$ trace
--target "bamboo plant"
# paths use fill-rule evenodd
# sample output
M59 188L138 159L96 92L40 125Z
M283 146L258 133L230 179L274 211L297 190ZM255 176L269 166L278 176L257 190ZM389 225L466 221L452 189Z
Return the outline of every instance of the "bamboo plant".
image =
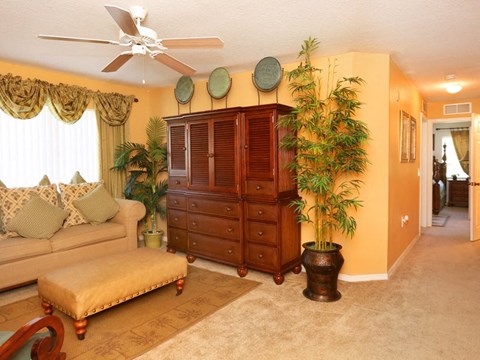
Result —
M354 235L357 225L355 218L350 214L350 209L357 209L363 204L358 195L362 182L354 177L365 172L368 163L366 151L363 146L369 138L369 132L365 123L355 118L355 112L362 106L357 97L359 87L364 81L358 77L340 78L334 82L335 64L329 66L324 89L320 69L311 64L311 54L317 50L319 44L316 38L308 38L303 44L299 56L303 61L294 69L285 73L295 105L292 111L280 120L279 125L293 129L296 134L286 135L281 141L281 147L296 151L294 159L288 166L295 176L299 191L311 197L292 201L298 215L298 221L314 225L315 250L328 250L336 248L333 240L334 234L338 231L350 237Z
M124 194L127 199L132 199L137 200L143 203L147 210L146 217L150 218L150 228L147 227L147 231L153 233L157 232L157 213L162 218L166 218L166 212L165 199L168 183L166 179L162 177L162 173L167 172L167 160L166 127L164 120L158 117L152 117L147 124L146 129L147 138L146 145L138 143L126 142L117 146L114 156L114 166L111 168L116 171L128 170L129 173L125 187Z

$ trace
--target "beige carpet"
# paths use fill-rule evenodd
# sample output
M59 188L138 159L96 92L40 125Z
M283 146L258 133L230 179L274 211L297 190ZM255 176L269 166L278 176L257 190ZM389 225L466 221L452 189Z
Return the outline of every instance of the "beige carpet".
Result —
M478 298L480 293L480 242L468 242L469 225L465 208L448 208L450 218L445 227L432 227L424 230L421 238L388 281L353 283L339 282L339 289L343 295L340 301L328 304L309 301L301 295L306 282L304 273L286 275L285 283L280 286L274 284L270 275L251 271L246 277L263 283L238 299L139 357L140 360L206 359L221 360L289 360L293 359L318 360L340 359L345 360L421 360L480 359L480 302ZM234 268L198 259L193 265L235 276ZM11 301L15 294L0 294L0 301ZM26 293L19 290L21 297Z
M76 338L71 318L58 311L54 313L60 316L65 326L65 340L62 351L66 352L68 359L131 359L145 352L211 314L256 287L260 283L189 266L189 270L183 293L177 297L175 284L168 285L88 318L87 334L84 340L80 341ZM17 329L31 319L42 315L41 301L35 296L17 302L0 307L0 330L6 330Z

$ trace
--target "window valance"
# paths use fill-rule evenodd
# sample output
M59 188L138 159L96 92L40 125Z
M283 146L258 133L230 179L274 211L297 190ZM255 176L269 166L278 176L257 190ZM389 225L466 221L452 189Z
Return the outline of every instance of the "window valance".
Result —
M30 119L38 115L46 103L49 107L52 113L60 120L70 123L78 121L86 109L91 100L93 100L97 111L102 121L112 126L124 125L130 114L134 96L127 96L116 93L110 93L94 92L86 88L72 85L60 84L52 84L36 79L23 79L19 76L14 76L10 74L0 75L0 109L14 118L23 119Z

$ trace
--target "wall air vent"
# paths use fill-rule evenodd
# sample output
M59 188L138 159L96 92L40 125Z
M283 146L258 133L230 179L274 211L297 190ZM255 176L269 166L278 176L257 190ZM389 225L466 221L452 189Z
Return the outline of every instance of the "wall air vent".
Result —
M454 104L447 104L443 106L443 114L445 115L449 115L462 114L471 113L472 109L472 103L458 103Z

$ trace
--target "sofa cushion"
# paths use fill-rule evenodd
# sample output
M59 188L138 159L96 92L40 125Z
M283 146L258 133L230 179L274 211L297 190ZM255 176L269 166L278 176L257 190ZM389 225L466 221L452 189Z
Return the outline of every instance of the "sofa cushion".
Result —
M61 199L64 209L68 211L69 215L66 220L63 226L65 228L71 226L83 224L87 223L87 221L73 204L73 201L79 199L87 194L103 182L95 182L93 183L67 184L59 183L59 186L61 195Z
M57 206L58 202L55 183L51 185L31 187L29 188L6 188L0 187L0 210L2 217L4 227L8 224L30 199L32 194L38 194L43 199L55 206ZM0 235L0 239L12 237L19 235L17 233L10 231L6 231L6 234Z
M123 224L110 222L106 222L98 225L85 224L73 226L66 228L64 228L59 231L49 240L53 251L54 252L76 248L91 244L107 241L109 240L121 238L126 236L126 230Z
M87 221L92 224L101 224L115 216L119 209L119 205L107 190L103 184L101 184L86 195L77 200L73 200L73 204Z
M11 262L27 258L35 257L41 255L51 253L50 241L46 239L38 239L18 237L13 237L0 241L0 264L8 263Z
M24 206L6 226L7 230L16 232L23 237L26 237L42 239L47 239L53 236L55 232L61 228L65 219L68 215L68 212L43 200L39 195L34 194L28 202Z

